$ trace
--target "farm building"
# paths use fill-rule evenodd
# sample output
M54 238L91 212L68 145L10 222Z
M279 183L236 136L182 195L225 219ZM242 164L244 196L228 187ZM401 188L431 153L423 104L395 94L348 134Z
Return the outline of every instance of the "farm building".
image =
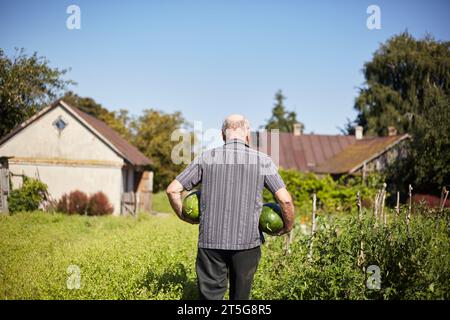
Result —
M152 183L152 172L147 170L152 162L136 148L126 141L116 132L101 121L60 100L58 100L35 115L17 127L11 132L0 140L0 157L9 158L9 170L12 180L13 188L21 185L23 175L39 179L48 185L49 196L56 201L65 193L77 190L90 194L100 191L106 194L114 208L114 214L134 213L137 207L143 210L150 210Z
M381 171L398 156L405 156L402 146L403 142L409 138L409 134L397 135L395 128L389 128L389 135L385 137L364 137L362 127L357 127L354 135L333 135L303 134L298 126L293 133L279 133L278 146L273 147L270 134L264 132L252 135L252 147L269 154L277 161L279 166L288 169L295 169L304 172L312 172L318 174L329 174L336 177L346 174L364 174L374 171ZM276 152L279 157L273 157Z

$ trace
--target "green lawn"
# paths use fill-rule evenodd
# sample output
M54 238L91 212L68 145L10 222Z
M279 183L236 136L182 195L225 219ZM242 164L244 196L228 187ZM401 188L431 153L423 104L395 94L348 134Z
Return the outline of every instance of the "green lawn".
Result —
M175 216L159 217L148 215L142 215L137 219L130 217L95 217L55 215L39 212L17 214L13 216L0 216L0 299L175 299L196 297L194 266L196 251L197 227L178 221ZM80 269L81 289L72 290L67 289L67 282L74 280L74 274L68 269L72 264Z
M198 226L185 223L176 218L175 214L155 216L141 213L138 218L108 216L96 217L32 212L0 217L0 299L196 299L195 263ZM326 217L320 217L312 258L308 258L310 236L301 233L298 221L290 255L285 254L282 237L266 237L267 241L263 246L262 257L255 278L252 294L252 299L450 299L450 261L448 257L450 250L447 219L413 216L411 221L410 236L406 236L405 219L392 218L387 226L374 226L371 216L368 212L362 226L356 216L340 214L328 221ZM376 265L380 267L382 285L381 290L373 290L366 287L367 276L358 264L361 235L365 244L365 266ZM80 289L73 289L78 277L80 281Z
M173 213L173 211L171 207L166 194L164 191L159 191L161 192L155 193L153 194L152 203L152 210L156 212L169 213Z

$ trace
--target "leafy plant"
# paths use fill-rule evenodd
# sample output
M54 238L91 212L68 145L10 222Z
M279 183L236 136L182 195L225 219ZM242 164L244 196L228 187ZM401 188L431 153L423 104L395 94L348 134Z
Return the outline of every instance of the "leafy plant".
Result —
M288 190L292 195L298 212L302 213L309 212L311 200L311 194L316 192L318 201L319 209L326 211L338 211L347 210L355 205L356 197L356 193L360 190L363 203L370 207L378 188L380 188L383 182L383 176L379 174L369 174L363 182L361 177L355 176L343 176L339 179L335 180L329 175L325 175L321 177L312 173L305 173L290 169L286 170L281 168L279 172L285 183ZM274 201L273 197L268 191L264 191L264 202Z
M32 212L0 217L0 299L197 299L195 262L198 227L182 222L173 215L165 217L141 215L136 219L132 217L94 217L75 215L47 214ZM283 248L285 237L268 237L262 248L262 255L252 288L252 299L450 299L450 270L449 211L440 212L420 206L414 207L409 227L406 226L407 209L403 207L399 215L389 209L387 224L377 222L370 210L364 210L360 220L355 212L325 215L320 213L311 260L308 256L311 235L303 229L309 226L296 220L290 254L286 255ZM77 266L80 272L80 289L73 290L67 289L68 266ZM367 285L370 275L367 271L371 265L379 267L380 287L371 289ZM364 260L359 264L360 242L364 242Z
M13 213L23 211L33 211L38 209L40 204L46 199L47 185L40 181L35 179L24 176L23 179L23 183L21 187L17 189L13 189L10 193L8 198L9 210Z
M83 214L87 213L89 198L84 192L78 190L74 190L68 194L64 194L58 202L56 207L57 211L64 213L73 214Z
M107 197L103 192L99 192L95 193L90 196L83 192L78 190L74 190L68 194L64 194L58 202L56 207L58 212L69 214L85 214L93 216L94 215L102 215L111 214L114 209L110 203Z
M88 214L91 215L104 215L111 214L113 211L113 207L110 203L106 195L102 192L98 192L90 196L88 204Z

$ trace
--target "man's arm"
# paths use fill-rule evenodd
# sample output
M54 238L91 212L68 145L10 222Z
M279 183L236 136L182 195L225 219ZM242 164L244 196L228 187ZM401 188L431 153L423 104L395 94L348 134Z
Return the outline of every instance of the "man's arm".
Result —
M184 188L183 187L179 181L175 180L173 180L169 185L166 190L166 193L169 199L170 204L172 208L178 217L182 220L192 224L195 224L199 222L197 222L185 216L182 212L182 201L181 194Z
M280 188L274 195L281 208L284 224L284 228L277 235L282 235L288 233L292 230L294 223L294 207L292 198L286 188Z

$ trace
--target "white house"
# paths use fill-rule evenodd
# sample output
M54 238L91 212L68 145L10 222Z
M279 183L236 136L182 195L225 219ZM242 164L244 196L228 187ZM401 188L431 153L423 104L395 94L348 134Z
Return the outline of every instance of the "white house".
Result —
M20 125L0 140L0 157L9 157L9 169L12 176L13 186L17 187L21 182L20 174L39 179L48 185L49 195L57 201L63 194L76 190L80 190L89 194L101 191L105 193L114 207L114 214L126 213L123 200L131 194L136 194L138 205L143 209L149 210L152 187L152 173L146 170L152 162L136 148L125 140L116 132L101 121L60 100L58 100Z

